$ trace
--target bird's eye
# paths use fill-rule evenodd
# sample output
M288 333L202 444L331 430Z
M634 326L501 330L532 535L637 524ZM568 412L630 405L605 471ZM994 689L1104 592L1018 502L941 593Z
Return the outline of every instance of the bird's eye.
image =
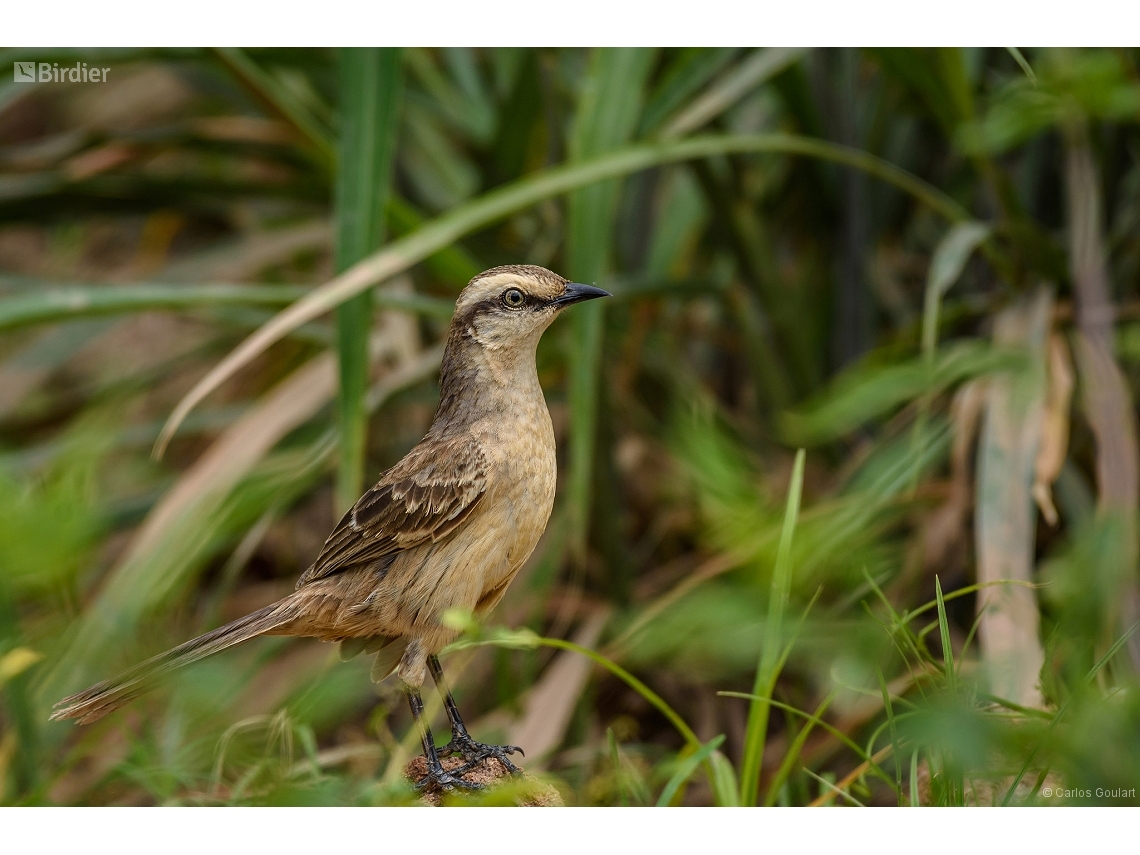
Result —
M518 288L511 288L504 292L502 296L502 301L508 308L515 309L521 308L525 302L525 296Z

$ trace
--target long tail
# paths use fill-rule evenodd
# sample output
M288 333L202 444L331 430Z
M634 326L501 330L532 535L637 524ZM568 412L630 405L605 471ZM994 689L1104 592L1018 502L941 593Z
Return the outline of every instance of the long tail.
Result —
M76 719L82 724L93 722L124 705L148 690L159 676L256 637L288 623L295 616L286 598L147 660L110 680L99 683L81 692L63 699L55 705L51 720Z

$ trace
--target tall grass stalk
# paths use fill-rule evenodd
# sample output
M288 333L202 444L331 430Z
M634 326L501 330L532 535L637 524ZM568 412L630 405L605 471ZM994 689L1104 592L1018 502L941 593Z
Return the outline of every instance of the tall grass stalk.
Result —
M752 700L746 725L744 749L740 775L740 802L744 805L758 804L759 787L772 693L778 677L782 658L784 617L787 609L791 586L792 564L791 549L801 498L806 452L801 448L796 455L789 487L776 561L772 577L762 651L754 679Z
M401 50L397 48L342 48L339 53L342 125L335 187L336 247L337 271L341 273L372 253L381 245L396 147L401 93ZM338 401L340 452L336 497L338 514L354 504L363 489L366 426L365 395L369 378L368 343L373 305L370 291L364 290L336 308L336 321L339 376Z
M571 446L566 501L569 509L570 545L575 561L584 563L597 433L599 372L603 355L604 303L597 300L580 307L571 318L570 378ZM587 161L625 146L637 125L644 87L655 51L644 48L596 48L592 53L570 139L571 162ZM593 284L599 281L607 267L612 245L614 219L620 186L615 179L592 184L572 192L568 201L567 272L572 280Z

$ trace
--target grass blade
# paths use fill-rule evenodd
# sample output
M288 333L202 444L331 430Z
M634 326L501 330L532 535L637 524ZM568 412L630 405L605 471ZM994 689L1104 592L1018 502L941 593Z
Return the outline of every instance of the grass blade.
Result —
M806 742L814 727L813 719L808 719L805 724L796 735L789 747L779 769L773 778L764 801L764 806L771 806L775 804L781 789L793 770ZM812 716L814 720L819 720L835 697L837 693L833 692L826 696L816 709Z
M891 740L892 752L895 768L895 774L896 784L899 796L899 804L902 804L902 777L899 742L890 691L881 669L877 669L877 673Z
M661 133L664 138L680 137L699 129L732 106L754 88L777 74L802 57L806 52L804 48L769 47L756 50L671 121Z
M745 736L744 756L741 767L741 805L757 805L759 784L770 706L770 699L778 674L782 648L781 639L783 620L788 604L791 580L791 546L799 510L806 454L801 448L795 459L772 580L764 644L756 673Z
M925 290L921 345L924 364L928 373L932 377L935 371L938 327L942 298L961 274L973 251L991 234L992 228L986 224L973 221L954 225L936 247L931 263ZM928 392L920 398L912 436L916 445L924 431L933 393ZM916 487L919 474L916 470L911 485Z
M385 210L389 194L398 127L401 92L401 50L397 48L342 48L338 54L342 100L342 127L336 184L336 266L341 273L376 250L382 242ZM337 307L336 316L339 381L338 407L340 440L340 452L336 496L338 514L351 507L363 490L366 428L367 424L364 400L369 378L368 343L372 311L371 291L366 290Z
M223 284L179 285L159 283L137 283L129 285L66 284L42 282L35 283L30 293L23 293L0 300L0 331L88 317L112 315L157 309L215 308L221 306L278 306L287 305L305 296L310 289L297 286L279 285L252 286Z
M539 636L529 629L511 630L495 627L489 632L469 637L462 637L447 647L444 652L464 649L468 647L489 645L514 649L530 649L540 646L572 651L586 657L607 670L625 683L665 716L689 745L696 750L703 745L691 728L662 698L639 679L615 662L595 650L564 639Z
M653 132L693 94L707 83L741 51L737 48L682 48L675 58L667 67L660 80L646 100L646 105L643 111L638 135L643 136Z
M835 794L850 802L855 806L860 807L865 807L865 805L845 791L825 779L816 773L810 770L805 768L804 772L811 777L826 787Z
M909 782L909 789L910 807L916 807L922 806L919 794L918 775L918 750L913 750L911 756Z
M947 684L951 695L956 695L956 675L949 631L949 626L946 615L945 604L939 578L936 574L935 578L938 619Z
M598 48L593 51L590 68L577 112L570 142L571 161L582 161L618 149L628 140L636 127L647 77L655 51L643 48ZM571 551L577 561L584 561L589 517L598 409L598 388L605 305L599 301L581 306L572 317L572 350L570 372L571 445L567 494ZM574 281L595 283L605 271L612 243L613 224L620 186L616 180L595 183L571 194L568 205L567 260L568 274Z
M536 638L534 643L555 648L574 651L592 660L623 681L665 716L690 746L699 751L702 744L690 727L672 707L640 680L616 663L593 650L562 639L546 638ZM714 750L708 757L705 763L713 789L716 803L720 806L739 806L735 776L731 765L720 752Z
M719 751L714 751L711 756L709 765L711 786L712 786L715 805L722 807L740 807L739 796L739 787L734 768L727 758Z
M722 734L715 737L694 753L684 759L666 785L655 806L662 807L668 807L680 788L696 770L725 740L725 736Z
M960 276L973 251L990 236L992 229L989 224L974 221L955 224L939 243L932 258L925 291L922 336L922 349L928 364L933 364L936 346L939 313L942 299L949 289Z
M1013 58L1022 69L1033 86L1037 87L1037 77L1025 56L1022 53L1018 47L1007 47L1006 50Z
M893 786L893 780L880 766L873 755L868 755L865 750L842 731L819 717L777 700L769 698L768 702L771 707L785 711L802 718L813 725L826 731L858 756L867 769L872 772L885 783ZM748 700L759 700L761 696L731 691L719 691L718 695L724 697L731 697Z
M290 91L256 63L247 53L237 47L220 47L213 50L222 63L271 113L284 119L293 126L324 165L330 165L335 161L336 149L332 136L324 126Z
M534 643L555 648L574 651L589 658L623 681L665 716L673 725L681 736L692 746L699 748L702 744L690 727L660 696L639 679L613 661L590 649L562 639L546 638L536 638Z

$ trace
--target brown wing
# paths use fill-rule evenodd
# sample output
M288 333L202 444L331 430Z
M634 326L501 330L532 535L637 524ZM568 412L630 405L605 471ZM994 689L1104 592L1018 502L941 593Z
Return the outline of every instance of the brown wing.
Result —
M450 534L470 513L485 493L487 485L487 461L477 442L469 435L451 438L426 438L398 463L345 514L326 541L316 561L299 579L297 588L332 574L371 563L384 557L426 542L439 540Z

